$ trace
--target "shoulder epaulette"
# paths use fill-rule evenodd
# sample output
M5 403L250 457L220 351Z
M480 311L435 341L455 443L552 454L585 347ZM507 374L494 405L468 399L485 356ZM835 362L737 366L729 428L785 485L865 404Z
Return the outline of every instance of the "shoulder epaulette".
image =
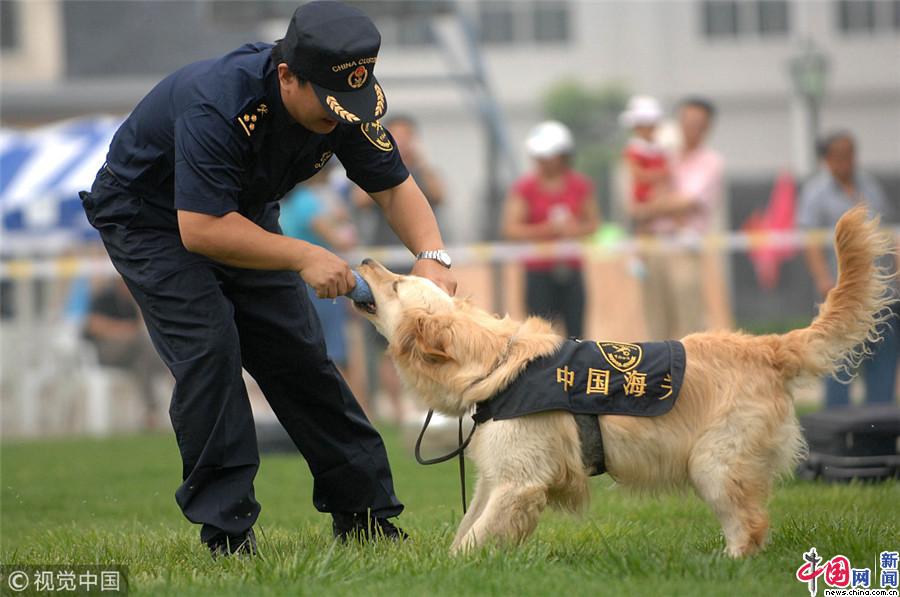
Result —
M264 103L260 103L254 108L249 109L236 117L236 120L249 138L260 123L261 119L265 117L269 111L267 105Z

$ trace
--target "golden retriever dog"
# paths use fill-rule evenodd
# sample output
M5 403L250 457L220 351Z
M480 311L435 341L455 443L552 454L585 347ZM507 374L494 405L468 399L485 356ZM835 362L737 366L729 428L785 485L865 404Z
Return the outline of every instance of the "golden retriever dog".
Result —
M763 546L768 530L767 502L776 476L790 473L807 450L793 410L791 391L799 381L833 373L839 368L857 365L867 352L863 342L878 340L890 300L886 274L876 267L876 256L890 252L890 238L878 230L878 221L868 221L864 206L849 211L837 224L835 242L839 263L839 279L810 326L781 335L756 336L728 331L690 334L682 339L687 362L680 395L669 413L655 417L600 415L598 419L603 439L607 472L622 486L646 492L690 486L711 508L723 527L727 553L735 558L755 553ZM389 351L402 378L427 407L455 418L512 384L530 361L555 352L563 340L544 319L533 317L521 322L488 314L462 299L450 297L428 279L397 275L368 259L358 270L373 290L374 303L356 305L389 341ZM460 525L450 550L458 552L491 542L519 543L531 535L545 506L581 511L589 500L588 479L574 417L567 412L553 411L511 419L489 421L477 427L469 450L479 474L471 506Z

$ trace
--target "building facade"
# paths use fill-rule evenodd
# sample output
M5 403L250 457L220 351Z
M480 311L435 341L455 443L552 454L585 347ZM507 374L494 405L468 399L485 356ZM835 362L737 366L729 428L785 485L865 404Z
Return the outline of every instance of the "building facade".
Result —
M478 70L504 123L513 159L520 170L528 166L521 148L527 129L542 117L541 100L548 87L568 78L592 87L614 83L630 91L655 95L669 108L686 95L699 94L715 100L721 114L710 143L726 157L733 202L739 200L741 184L757 192L781 170L792 169L804 176L803 132L798 130L798 100L787 65L809 39L827 60L827 77L820 118L822 129L845 128L857 134L862 165L880 176L896 192L900 187L900 1L893 0L449 1L358 2L375 19L385 36L377 72L389 94L391 111L411 114L419 120L429 156L447 178L449 200L443 218L454 243L492 236L484 225L488 199L484 187L492 162L480 104L467 81ZM2 0L1 116L4 126L22 126L81 114L102 113L125 114L159 77L189 61L213 56L247 41L280 38L295 4L281 1ZM470 35L479 42L474 53L461 23L471 25Z

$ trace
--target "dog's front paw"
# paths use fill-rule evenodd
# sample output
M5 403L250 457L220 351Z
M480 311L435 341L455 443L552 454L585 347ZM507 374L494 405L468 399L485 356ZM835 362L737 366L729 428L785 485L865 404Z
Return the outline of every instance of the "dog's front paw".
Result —
M470 532L462 537L459 537L455 539L450 548L450 552L451 556L465 555L478 547L477 542L473 533Z

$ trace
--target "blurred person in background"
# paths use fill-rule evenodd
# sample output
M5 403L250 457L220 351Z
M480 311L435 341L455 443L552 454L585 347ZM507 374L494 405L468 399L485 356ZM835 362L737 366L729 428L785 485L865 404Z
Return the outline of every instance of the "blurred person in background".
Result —
M643 203L668 191L671 178L665 149L656 141L656 130L663 117L663 112L657 99L647 96L634 96L629 101L627 108L620 116L620 124L632 132L623 153L631 183L631 202Z
M552 241L583 238L595 232L601 221L593 184L590 179L572 168L574 145L570 130L558 121L546 121L533 128L526 139L526 149L534 164L534 169L514 183L505 201L501 224L503 237L515 241ZM539 315L563 324L567 335L581 337L583 333L585 290L581 258L560 260L539 258L532 258L525 261L526 277L526 308L529 313Z
M138 307L123 280L119 277L101 287L90 296L83 322L83 336L96 350L97 360L100 365L126 370L137 380L144 408L144 426L148 429L158 428L159 423L157 416L159 405L154 389L155 380L165 372L164 365L155 352L145 329Z
M856 144L851 132L839 131L828 135L821 140L818 150L823 167L802 186L796 224L801 228L822 228L833 230L842 214L858 203L866 204L871 216L880 216L883 223L892 219L889 204L881 187L873 177L856 166ZM898 360L898 304L893 302L891 317L882 329L882 341L865 344L872 354L863 362L866 403L894 403ZM824 249L819 246L809 246L806 251L806 259L818 293L823 300L835 283L837 272L836 256L833 249ZM850 376L839 372L840 381L831 376L825 379L825 407L849 406ZM886 255L879 260L880 267L894 274L894 292L897 293L897 265L893 257Z
M374 74L382 37L370 18L359 9L336 1L305 3L295 10L283 39L274 44L249 43L223 56L187 65L161 81L142 99L116 132L90 192L80 193L88 220L98 230L113 263L137 301L157 350L177 380L169 410L182 459L182 483L174 495L187 520L201 525L200 538L213 557L256 553L254 526L261 510L253 487L260 460L254 422L241 369L250 372L313 474L313 507L331 515L333 536L340 540L404 539L407 535L389 520L402 512L382 438L367 419L342 375L327 355L321 326L302 283L311 284L323 299L347 294L357 284L348 263L325 248L280 234L277 202L298 183L313 176L335 154L351 179L370 194L416 261L412 271L453 294L457 286L434 214L379 120L388 110L385 93Z
M332 168L326 165L314 176L296 187L282 202L279 221L284 235L318 245L336 253L347 252L357 245L356 229L338 192L330 180ZM344 301L318 297L314 289L307 284L307 291L321 323L325 339L327 353L350 382L354 386L355 372L349 369L346 329L349 305ZM364 410L368 410L365 394L354 387L356 396Z
M391 133L405 165L428 201L440 222L440 208L445 202L445 185L440 173L432 166L423 147L416 120L408 114L396 114L385 120L385 126ZM372 325L364 325L366 364L369 396L374 399L381 392L391 404L394 423L403 423L408 415L407 408L403 400L403 388L393 363L386 354L387 342ZM353 193L353 202L359 208L361 225L367 231L362 237L364 245L397 247L397 240L382 212L377 209L369 196L357 187ZM402 273L400 269L393 267L394 271ZM377 404L370 405L374 410Z
M704 98L690 97L679 103L678 122L683 144L671 159L672 189L668 192L659 194L644 202L629 202L628 209L638 233L652 235L661 239L673 239L682 235L701 236L712 231L715 212L720 208L723 185L724 163L720 155L705 145L716 111L714 105ZM681 249L677 251L666 250L645 255L644 300L645 316L650 340L662 340L680 337L707 328L706 312L713 300L725 300L717 294L724 294L718 272L698 249Z

